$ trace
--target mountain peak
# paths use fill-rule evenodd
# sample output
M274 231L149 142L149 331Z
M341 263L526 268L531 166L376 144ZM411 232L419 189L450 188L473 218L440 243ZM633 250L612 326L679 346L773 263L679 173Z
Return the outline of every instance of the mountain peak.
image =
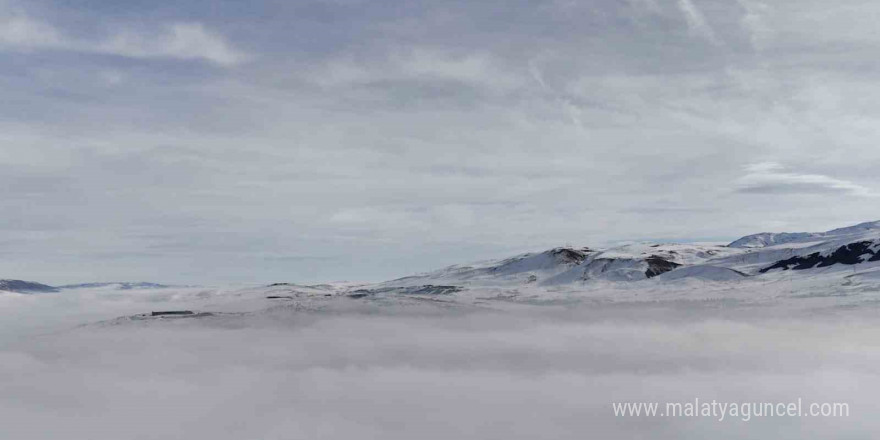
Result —
M790 243L801 243L816 240L820 240L836 238L840 238L851 235L861 234L867 232L880 230L880 221L869 221L846 227L834 229L824 232L794 232L796 233L782 232L777 233L771 232L764 232L745 236L730 243L728 246L734 248L760 248Z

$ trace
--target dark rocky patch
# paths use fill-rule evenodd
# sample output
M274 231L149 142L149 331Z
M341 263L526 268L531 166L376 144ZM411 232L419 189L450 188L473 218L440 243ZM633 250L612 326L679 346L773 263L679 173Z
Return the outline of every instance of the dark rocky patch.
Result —
M847 244L838 248L831 254L824 256L818 252L803 256L796 256L783 260L778 261L772 265L759 270L760 273L765 273L771 270L777 269L788 270L804 270L816 267L828 267L836 264L853 265L863 262L862 257L867 254L873 256L867 261L880 261L880 252L876 252L870 249L875 243L871 241L864 241Z
M267 296L266 299L292 299L295 297L291 296L281 296L273 295L271 296Z
M649 266L645 273L648 278L651 278L666 272L673 270L681 265L677 263L666 260L661 257L653 255L645 259Z
M157 311L151 312L151 316L155 317L158 316L183 316L194 315L194 312L186 310L180 311Z
M593 252L588 248L584 248L580 250L577 250L569 248L560 248L549 251L549 253L564 262L578 264L582 263L590 252Z
M0 290L21 293L42 293L59 292L58 288L34 282L18 280L0 280Z
M220 315L233 315L235 314L230 314L207 312L196 312L183 310L185 311L163 311L140 314L128 317L120 318L113 321L120 322L134 320L154 320L177 319L194 319L217 316Z
M435 295L450 294L462 291L464 288L457 286L445 286L425 285L412 291L404 292L410 294L426 294Z
M464 290L461 286L434 285L423 285L421 286L399 287L389 287L373 289L363 289L355 290L347 296L353 298L361 298L384 293L410 295L442 295L455 293Z
M794 269L795 270L801 270L810 269L821 263L824 259L821 257L819 252L817 252L806 256L797 256L787 259L778 261L770 266L759 270L760 273L765 273L771 270L780 268L784 270Z

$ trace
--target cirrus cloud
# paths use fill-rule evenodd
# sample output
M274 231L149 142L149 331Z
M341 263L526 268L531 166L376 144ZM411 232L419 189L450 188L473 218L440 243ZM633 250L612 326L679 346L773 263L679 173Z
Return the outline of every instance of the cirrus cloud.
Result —
M4 13L0 12L0 51L15 51L60 50L113 55L134 58L168 58L188 60L202 60L223 66L231 66L246 60L247 56L235 49L220 35L197 22L174 22L147 31L128 29L123 29L103 39L89 40L70 37L50 23L32 17L22 12Z

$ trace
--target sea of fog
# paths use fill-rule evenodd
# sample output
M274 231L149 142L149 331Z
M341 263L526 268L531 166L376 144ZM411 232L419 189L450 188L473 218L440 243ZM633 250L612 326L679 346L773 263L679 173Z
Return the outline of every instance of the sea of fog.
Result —
M795 312L785 307L738 306L714 301L604 305L528 306L505 309L425 305L417 306L338 298L321 310L291 306L195 319L113 320L118 317L178 306L175 292L101 292L84 290L40 295L0 294L0 439L41 439L93 440L146 439L404 439L734 439L873 438L880 429L880 322L874 309ZM728 402L846 402L851 416L836 418L753 417L749 420L700 417L615 417L611 405L616 402L687 402L696 400Z

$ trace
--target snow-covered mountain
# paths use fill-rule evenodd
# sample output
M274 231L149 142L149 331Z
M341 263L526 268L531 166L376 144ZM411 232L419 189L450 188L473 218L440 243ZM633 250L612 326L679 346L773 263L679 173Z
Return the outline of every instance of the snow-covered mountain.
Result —
M880 229L880 221L874 221L857 224L853 226L835 229L827 232L812 233L804 232L790 233L786 232L778 233L765 232L746 236L739 239L729 244L729 247L738 248L759 248L790 243L800 243L819 240L826 238L835 238L842 239L846 237L856 237Z
M361 297L373 293L398 293L423 294L433 292L449 293L472 289L527 287L541 289L587 289L597 284L605 286L629 282L673 283L691 280L720 283L757 279L777 271L834 270L856 267L857 271L880 267L880 220L818 233L762 233L744 237L726 245L659 243L632 244L604 249L584 247L565 247L466 265L456 265L420 275L411 276L359 288L357 295Z
M587 300L645 301L716 299L750 301L800 297L827 298L847 296L853 301L880 301L872 292L880 292L880 221L815 233L764 233L747 236L727 244L659 243L630 244L603 249L588 247L563 247L464 265L456 265L430 272L378 283L334 283L315 285L281 283L243 288L172 287L149 283L98 283L63 286L59 289L73 289L111 295L134 289L149 291L151 299L169 298L175 309L228 313L251 312L275 307L322 308L339 298L400 303L427 300L471 305L494 299L534 302ZM0 289L20 292L59 291L54 287L18 281L2 281Z

